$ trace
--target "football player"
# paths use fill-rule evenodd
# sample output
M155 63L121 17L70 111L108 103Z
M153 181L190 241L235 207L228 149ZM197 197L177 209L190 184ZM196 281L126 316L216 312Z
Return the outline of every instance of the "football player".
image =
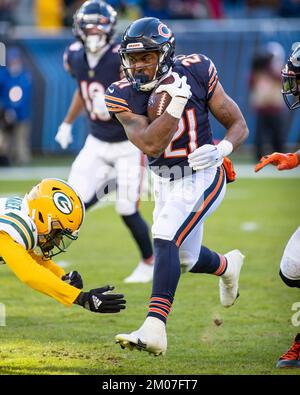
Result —
M151 281L153 274L153 250L147 224L139 213L138 207L143 175L143 166L144 156L138 148L128 140L121 124L115 119L111 118L106 108L104 100L104 94L109 85L120 78L120 59L118 53L119 45L114 41L114 37L117 14L111 6L99 0L91 0L85 2L74 15L74 33L77 41L70 45L64 55L64 64L67 71L76 78L78 86L75 92L67 114L56 135L55 139L65 150L72 141L72 124L84 108L87 112L89 124L89 134L83 147L73 164L67 181L78 190L82 197L86 208L97 202L101 197L106 185L114 185L108 181L116 177L117 189L116 210L131 233L139 249L141 257L140 262L131 275L123 281L130 283Z
M73 188L62 180L56 179L44 179L38 184L23 198L19 197L0 198L0 263L6 263L19 279L30 287L55 299L67 307L77 304L93 312L100 313L117 313L125 307L124 295L110 293L115 288L108 285L100 288L92 289L88 292L82 291L83 282L79 273L75 271L66 274L63 269L54 263L52 257L66 250L72 241L77 239L79 230L84 218L85 211L83 202Z
M289 109L293 110L300 107L300 43L298 42L293 44L292 51L287 63L282 71L282 91L283 97ZM280 264L280 269L279 274L284 283L290 287L300 288L300 228L299 226L288 242L284 251ZM260 171L263 167L269 164L276 166L278 170L287 170L295 168L300 165L300 149L293 153L280 153L276 152L262 158L255 168L256 172ZM289 350L281 356L277 362L277 367L282 368L286 368L293 367L300 368L300 332L295 337L293 344Z
M111 85L106 92L106 103L109 111L122 123L129 139L147 155L153 177L155 202L153 230L155 263L152 292L147 318L139 329L129 334L118 334L115 339L122 347L135 348L157 355L165 354L167 347L166 322L171 309L182 266L188 271L195 273L208 273L220 276L220 297L222 305L226 307L233 305L238 295L238 280L244 257L239 250L233 250L224 256L201 246L204 220L219 206L225 194L226 184L226 174L223 163L224 157L229 154L245 140L248 134L246 123L237 105L224 91L218 80L216 67L209 58L201 54L195 54L175 57L175 38L170 29L158 19L153 17L139 19L131 24L125 32L121 43L120 54L126 78ZM148 100L154 88L156 93L167 92L171 98L170 103L162 114L150 124L147 115ZM227 130L225 138L217 145L213 145L213 138L208 117L209 109ZM173 76L173 82L158 85L165 77Z

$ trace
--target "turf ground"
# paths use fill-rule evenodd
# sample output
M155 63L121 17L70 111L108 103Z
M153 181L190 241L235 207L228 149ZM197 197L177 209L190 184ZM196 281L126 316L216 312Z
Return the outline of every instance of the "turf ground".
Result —
M286 242L299 224L300 179L241 179L228 186L227 196L220 207L205 224L204 244L222 253L238 247L246 256L240 279L240 298L232 308L226 310L220 305L218 297L218 279L214 276L194 274L185 274L181 278L168 324L168 351L165 357L154 358L146 353L121 350L114 342L114 334L135 330L143 322L151 289L151 284L123 284L122 280L131 272L138 262L138 254L131 238L111 205L88 213L78 241L71 246L69 252L56 258L69 261L71 265L67 270L76 269L83 275L85 290L109 283L116 286L116 290L125 293L127 301L127 309L117 315L101 315L93 314L77 306L67 309L53 300L28 288L17 280L7 266L0 267L0 302L6 305L6 326L0 327L0 374L96 374L100 375L131 374L268 374L300 374L299 369L282 371L275 368L276 360L290 345L299 328L291 324L293 302L300 302L299 290L286 287L278 276L279 262ZM23 193L30 188L34 181L5 181L0 183L0 194ZM142 211L150 224L153 205L150 201L142 204ZM214 322L216 318L223 319L223 324L217 327Z

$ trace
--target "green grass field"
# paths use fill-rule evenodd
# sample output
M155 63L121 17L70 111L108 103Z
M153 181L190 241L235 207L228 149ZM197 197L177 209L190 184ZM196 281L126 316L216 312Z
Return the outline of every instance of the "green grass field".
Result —
M299 225L300 179L242 179L228 186L227 196L220 207L205 224L204 244L222 254L237 247L246 255L240 281L240 298L232 308L226 310L220 305L218 295L218 279L214 276L194 274L182 275L168 324L168 350L165 357L154 358L146 353L124 351L114 343L114 334L135 330L144 321L151 289L151 284L123 284L122 280L133 270L139 259L135 245L111 205L88 213L78 241L71 246L69 252L56 258L72 262L67 271L76 269L83 275L85 290L110 283L116 286L116 290L125 293L127 301L127 309L116 315L101 315L93 314L77 306L68 309L46 296L32 290L23 285L5 265L0 266L0 302L6 305L6 326L0 327L0 374L95 374L100 375L131 374L262 374L266 375L289 374L300 374L299 369L282 371L275 368L277 358L287 350L299 328L291 325L292 304L300 301L300 289L291 289L284 285L278 275L279 264L283 250L290 236ZM12 182L0 183L0 194L23 193L31 187L34 181ZM142 212L151 224L153 203L142 203ZM244 223L255 223L258 229L245 231L240 226ZM222 318L223 324L219 326L214 325L214 318Z

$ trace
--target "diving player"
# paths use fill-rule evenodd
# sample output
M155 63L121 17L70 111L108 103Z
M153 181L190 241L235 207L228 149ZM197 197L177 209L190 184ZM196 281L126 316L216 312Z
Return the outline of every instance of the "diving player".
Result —
M153 177L155 202L154 219L152 230L154 241L155 265L152 292L147 318L139 329L129 334L120 334L115 337L122 347L135 348L145 350L156 355L165 354L167 347L166 322L171 309L180 274L180 264L193 273L210 273L219 276L220 296L222 305L226 307L233 305L238 295L238 280L244 257L239 250L233 250L224 256L216 253L201 245L204 221L220 204L225 194L226 184L226 176L222 160L247 139L248 130L244 119L236 103L227 96L218 80L217 71L212 61L204 55L198 54L174 57L175 39L170 29L157 18L142 18L132 23L124 33L120 50L120 54L126 78L110 86L106 92L106 104L108 109L122 124L129 139L147 155ZM172 99L165 112L150 124L147 115L148 100L153 89L157 92L167 91ZM209 109L227 130L226 136L218 145L214 145L208 117ZM157 88L157 84L170 74L174 77L174 83L162 84Z
M282 71L282 91L283 97L289 109L293 110L300 107L300 43L298 42L292 46L292 51L287 63ZM300 288L300 228L299 226L288 242L284 251L280 264L280 269L279 274L284 283L290 287ZM276 165L278 170L287 170L295 168L300 165L300 149L294 153L289 153L285 154L276 152L262 158L255 168L256 172L260 170L265 166L269 164ZM300 368L300 332L295 337L293 344L289 350L280 357L277 363L277 367L282 368L287 368L291 367Z
M66 306L77 304L93 312L100 313L118 313L121 309L125 309L124 295L110 293L115 288L108 285L101 288L92 289L87 292L81 291L83 284L80 274L75 271L66 274L63 269L54 263L52 257L66 250L72 241L77 239L79 230L83 221L85 212L83 203L73 188L63 181L58 179L44 179L31 190L24 198L14 197L0 199L0 263L6 263L19 279L30 287L53 298Z
M104 94L109 85L120 78L120 59L118 53L119 46L114 42L114 37L117 14L111 6L99 0L89 0L84 3L74 15L74 34L78 40L69 46L64 55L64 64L67 71L76 78L78 85L68 112L56 135L55 139L64 150L72 141L72 124L84 108L87 112L89 124L89 133L84 146L75 160L72 166L68 181L80 193L87 208L97 202L106 186L111 179L116 177L117 189L116 210L119 214L131 233L139 249L141 256L141 260L131 275L124 280L126 283L147 282L152 280L153 272L153 250L147 224L141 216L138 209L143 173L144 156L137 147L129 141L121 124L115 119L111 118L106 108L104 100Z

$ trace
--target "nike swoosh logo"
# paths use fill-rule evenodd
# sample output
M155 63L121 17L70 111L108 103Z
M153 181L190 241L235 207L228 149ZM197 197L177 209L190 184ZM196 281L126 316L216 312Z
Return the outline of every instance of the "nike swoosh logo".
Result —
M108 88L108 92L111 93L115 92L114 91L114 88Z

